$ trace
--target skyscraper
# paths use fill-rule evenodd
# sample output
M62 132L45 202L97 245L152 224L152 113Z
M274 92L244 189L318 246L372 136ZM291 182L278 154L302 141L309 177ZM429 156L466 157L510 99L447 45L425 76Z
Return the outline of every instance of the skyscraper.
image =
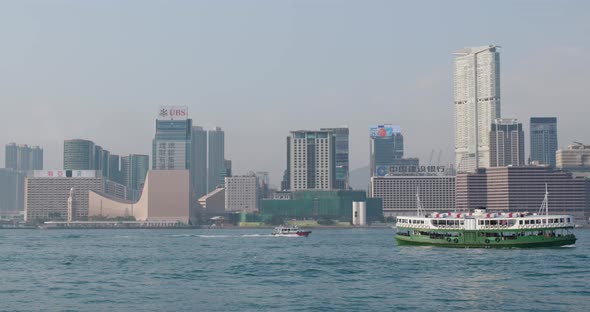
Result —
M556 152L558 148L557 133L557 117L531 117L530 122L530 160L536 162L554 167L556 166Z
M496 45L461 49L455 53L454 68L454 96L455 118L455 151L456 157L455 164L458 171L469 172L474 172L477 167L489 167L490 163L489 154L490 149L489 136L493 120L501 117L500 92L500 57Z
M290 172L291 164L291 136L288 136L286 142L286 168L283 174L283 178L281 182L281 190L283 191L290 190L291 184Z
M193 126L192 131L192 146L191 155L192 157L190 175L194 193L199 198L207 194L207 132L201 127L197 126Z
M28 145L24 144L17 145L16 143L10 143L5 146L5 168L23 171L39 170L43 169L43 150L39 146L35 146L29 147Z
M31 156L30 157L30 165L29 170L42 170L43 168L43 149L38 146L31 146L30 149Z
M522 166L525 164L524 141L524 133L522 129L522 123L520 123L515 119L495 119L490 134L490 167L515 166Z
M322 128L321 131L330 131L333 133L335 140L335 176L334 189L349 189L349 129L346 127L340 127L338 128Z
M107 170L106 170L108 174L106 177L108 180L116 182L122 184L124 184L121 178L120 163L120 159L119 155L111 154L107 157L109 157L108 162L108 166Z
M396 160L402 159L404 154L404 145L400 127L395 125L387 124L383 125L370 126L370 176L382 176L386 175L390 167L397 164Z
M188 118L188 107L162 106L159 111L159 114L156 120L156 131L155 136L152 142L152 169L163 170L183 170L190 169L191 153L192 120Z
M88 140L78 139L74 139L70 140L64 140L64 155L63 170L95 170L95 146L94 142Z
M19 162L17 161L18 149L16 143L10 143L5 146L5 168L8 168L12 169L17 170L18 166L17 163Z
M207 188L208 192L213 191L220 183L220 179L221 175L225 169L224 137L224 133L220 127L216 127L215 130L208 130L208 175Z
M290 147L290 187L291 191L310 189L315 189L328 190L333 189L335 177L335 139L331 131L312 131L300 130L291 132Z
M139 195L143 188L149 167L149 155L144 155L132 154L127 156L121 157L121 169L122 181L125 186L130 190L131 190L132 200L136 200L139 199Z

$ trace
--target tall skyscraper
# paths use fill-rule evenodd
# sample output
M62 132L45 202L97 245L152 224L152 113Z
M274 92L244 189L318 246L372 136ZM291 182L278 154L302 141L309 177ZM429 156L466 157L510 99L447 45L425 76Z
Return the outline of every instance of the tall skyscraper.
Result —
M319 130L326 131L331 131L335 139L335 176L334 189L349 189L349 129L346 127L340 127L338 128L323 128Z
M558 148L557 133L557 117L531 117L530 122L530 160L536 162L554 167L556 166L556 152Z
M515 166L522 166L525 164L524 141L524 133L522 129L522 123L520 123L515 119L495 119L490 134L490 167Z
M489 151L490 153L489 135L493 121L501 116L500 93L500 56L495 45L481 47L465 48L455 53L454 68L454 96L455 118L455 151L456 157L455 164L458 171L467 172L474 172L478 167L490 167Z
M42 170L43 168L43 149L38 146L31 146L30 149L31 156L30 157L30 165L29 170Z
M17 166L18 160L18 148L16 143L10 143L5 146L5 168L9 168L12 169L17 170L18 164Z
M218 185L223 184L219 181L223 171L225 168L224 137L224 133L220 127L216 127L215 130L208 130L208 179L207 183L208 185L207 189L209 193L214 190Z
M152 142L152 169L163 170L183 170L190 169L191 153L192 120L188 118L188 107L162 106L159 111L159 114L156 120L156 131L155 136Z
M286 168L283 174L283 178L281 182L281 190L284 191L290 190L291 184L290 172L291 164L291 136L288 136L286 142Z
M108 180L123 184L120 167L120 159L119 155L111 154L109 156L107 172L108 174L106 177Z
M95 146L94 142L88 140L78 139L74 139L70 140L64 140L64 155L63 170L95 170Z
M192 144L191 156L192 156L190 173L193 190L198 199L199 198L207 194L207 132L201 127L197 126L193 126L192 131Z
M301 130L291 132L290 147L290 187L291 191L314 189L328 190L333 189L335 178L335 138L331 131L311 131Z
M39 146L35 146L29 147L28 145L24 144L17 145L16 143L10 143L5 146L5 168L7 168L22 171L40 170L43 169L43 150Z
M121 169L122 181L125 186L130 190L132 190L133 196L131 196L134 201L139 198L138 194L142 191L145 181L149 167L149 155L144 155L132 154L127 156L121 157Z
M396 160L402 159L404 154L404 145L400 127L395 125L387 124L383 125L370 126L370 176L385 176L389 170L389 167L394 166L397 164Z

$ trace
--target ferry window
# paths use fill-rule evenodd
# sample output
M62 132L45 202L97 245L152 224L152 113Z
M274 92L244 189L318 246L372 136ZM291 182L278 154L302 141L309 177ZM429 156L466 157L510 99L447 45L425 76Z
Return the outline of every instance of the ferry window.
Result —
M570 223L571 222L571 218L567 218L567 222Z
M508 220L508 226L514 226L515 225L515 221L517 220Z
M464 221L462 219L460 222L460 225L464 225Z
M519 224L522 225L523 224L523 220L519 220Z
M546 224L547 222L546 218L545 220L544 218L542 221L543 224Z
M564 218L561 218L560 221L560 223L563 223L564 222Z
M541 224L541 220L539 219L537 219L536 222L536 224Z

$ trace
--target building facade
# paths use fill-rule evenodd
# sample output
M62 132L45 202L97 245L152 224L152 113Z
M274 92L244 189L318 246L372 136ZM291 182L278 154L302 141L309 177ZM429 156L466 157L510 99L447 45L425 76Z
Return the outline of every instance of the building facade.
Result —
M331 131L333 134L335 142L335 173L334 188L339 189L346 190L350 188L349 181L349 131L348 127L339 127L337 128L323 128L319 130L324 131Z
M209 193L219 186L223 184L220 179L225 172L225 136L224 131L219 127L217 127L213 130L208 130L208 169L207 188Z
M257 212L259 207L259 198L260 194L258 177L254 176L234 176L225 178L225 210L228 211L251 212Z
M264 220L271 220L273 216L279 216L285 219L297 219L299 220L312 218L316 220L327 219L334 220L338 220L342 222L352 222L352 208L353 202L366 202L366 216L368 223L379 221L383 221L382 199L366 197L366 191L335 190L329 191L317 190L304 190L292 192L290 195L284 194L278 195L276 199L263 199L260 214Z
M376 176L385 175L384 172L388 172L390 167L396 165L396 162L403 158L404 152L404 145L403 136L401 133L401 127L387 124L385 125L370 126L370 176Z
M104 182L101 173L94 170L38 170L33 172L33 176L25 178L25 221L46 220L65 220L67 216L68 202L70 196L70 192L73 188L76 199L76 220L87 218L88 214L88 197L89 191L103 192Z
M292 191L312 189L327 190L333 189L333 185L335 178L335 141L331 131L314 131L300 130L291 132L290 145L290 187Z
M86 197L88 201L89 209L86 210L90 217L108 218L125 217L133 217L138 221L161 221L180 222L186 224L195 224L196 220L196 210L190 205L190 174L188 170L150 170L147 175L143 193L138 201L129 201L114 199L94 190L88 191Z
M370 184L370 195L375 198L380 198L383 202L383 213L385 217L390 217L416 215L418 206L417 195L419 195L420 203L425 212L441 212L454 211L455 207L455 176L416 176L397 176L371 177Z
M5 147L5 168L16 170L24 171L41 170L43 169L43 149L38 146L29 146L25 144L8 143Z
M94 142L88 140L78 139L73 139L64 141L63 166L64 170L96 170L95 153L95 146Z
M458 172L474 172L478 167L490 167L490 148L489 135L493 121L501 116L500 87L500 57L497 46L489 45L489 46L466 48L455 52L454 69L455 143L455 164Z
M156 120L156 131L155 136L152 142L152 170L186 170L190 168L191 154L191 144L192 120L188 118L188 107L162 106L160 109L159 114Z
M546 186L548 191L549 207L550 214L570 214L580 221L584 220L584 215L587 209L586 180L582 177L576 177L567 172L553 169L547 166L523 166L519 167L507 166L481 169L476 173L460 173L457 177L457 209L463 211L470 209L485 207L491 211L506 212L537 212L543 202Z
M566 150L558 150L556 153L556 164L557 168L571 172L577 176L582 176L590 178L590 145L585 145L580 143L573 145L569 145Z
M556 152L558 148L557 129L557 117L531 117L530 122L530 161L543 165L549 165L555 168L556 164Z
M0 169L0 215L7 214L17 214L24 210L24 189L26 173L23 171L5 168L7 169Z
M197 126L193 126L191 143L192 147L191 154L192 158L191 163L191 169L190 169L193 191L196 197L199 198L207 194L207 175L208 177L207 168L207 132L201 127Z
M525 164L524 137L524 133L522 127L522 123L520 123L515 119L495 119L489 135L490 147L490 167L513 166L522 166Z

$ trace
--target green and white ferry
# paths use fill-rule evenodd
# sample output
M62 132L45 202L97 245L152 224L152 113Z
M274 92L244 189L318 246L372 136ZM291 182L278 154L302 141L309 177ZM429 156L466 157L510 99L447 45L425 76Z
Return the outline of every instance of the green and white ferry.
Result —
M395 237L399 245L414 245L471 248L506 248L551 247L575 244L576 238L574 234L575 225L573 215L548 215L548 193L546 192L544 201L537 213L517 212L489 212L485 209L476 209L472 212L463 213L453 212L424 214L417 194L418 216L398 216L396 225L397 231Z

